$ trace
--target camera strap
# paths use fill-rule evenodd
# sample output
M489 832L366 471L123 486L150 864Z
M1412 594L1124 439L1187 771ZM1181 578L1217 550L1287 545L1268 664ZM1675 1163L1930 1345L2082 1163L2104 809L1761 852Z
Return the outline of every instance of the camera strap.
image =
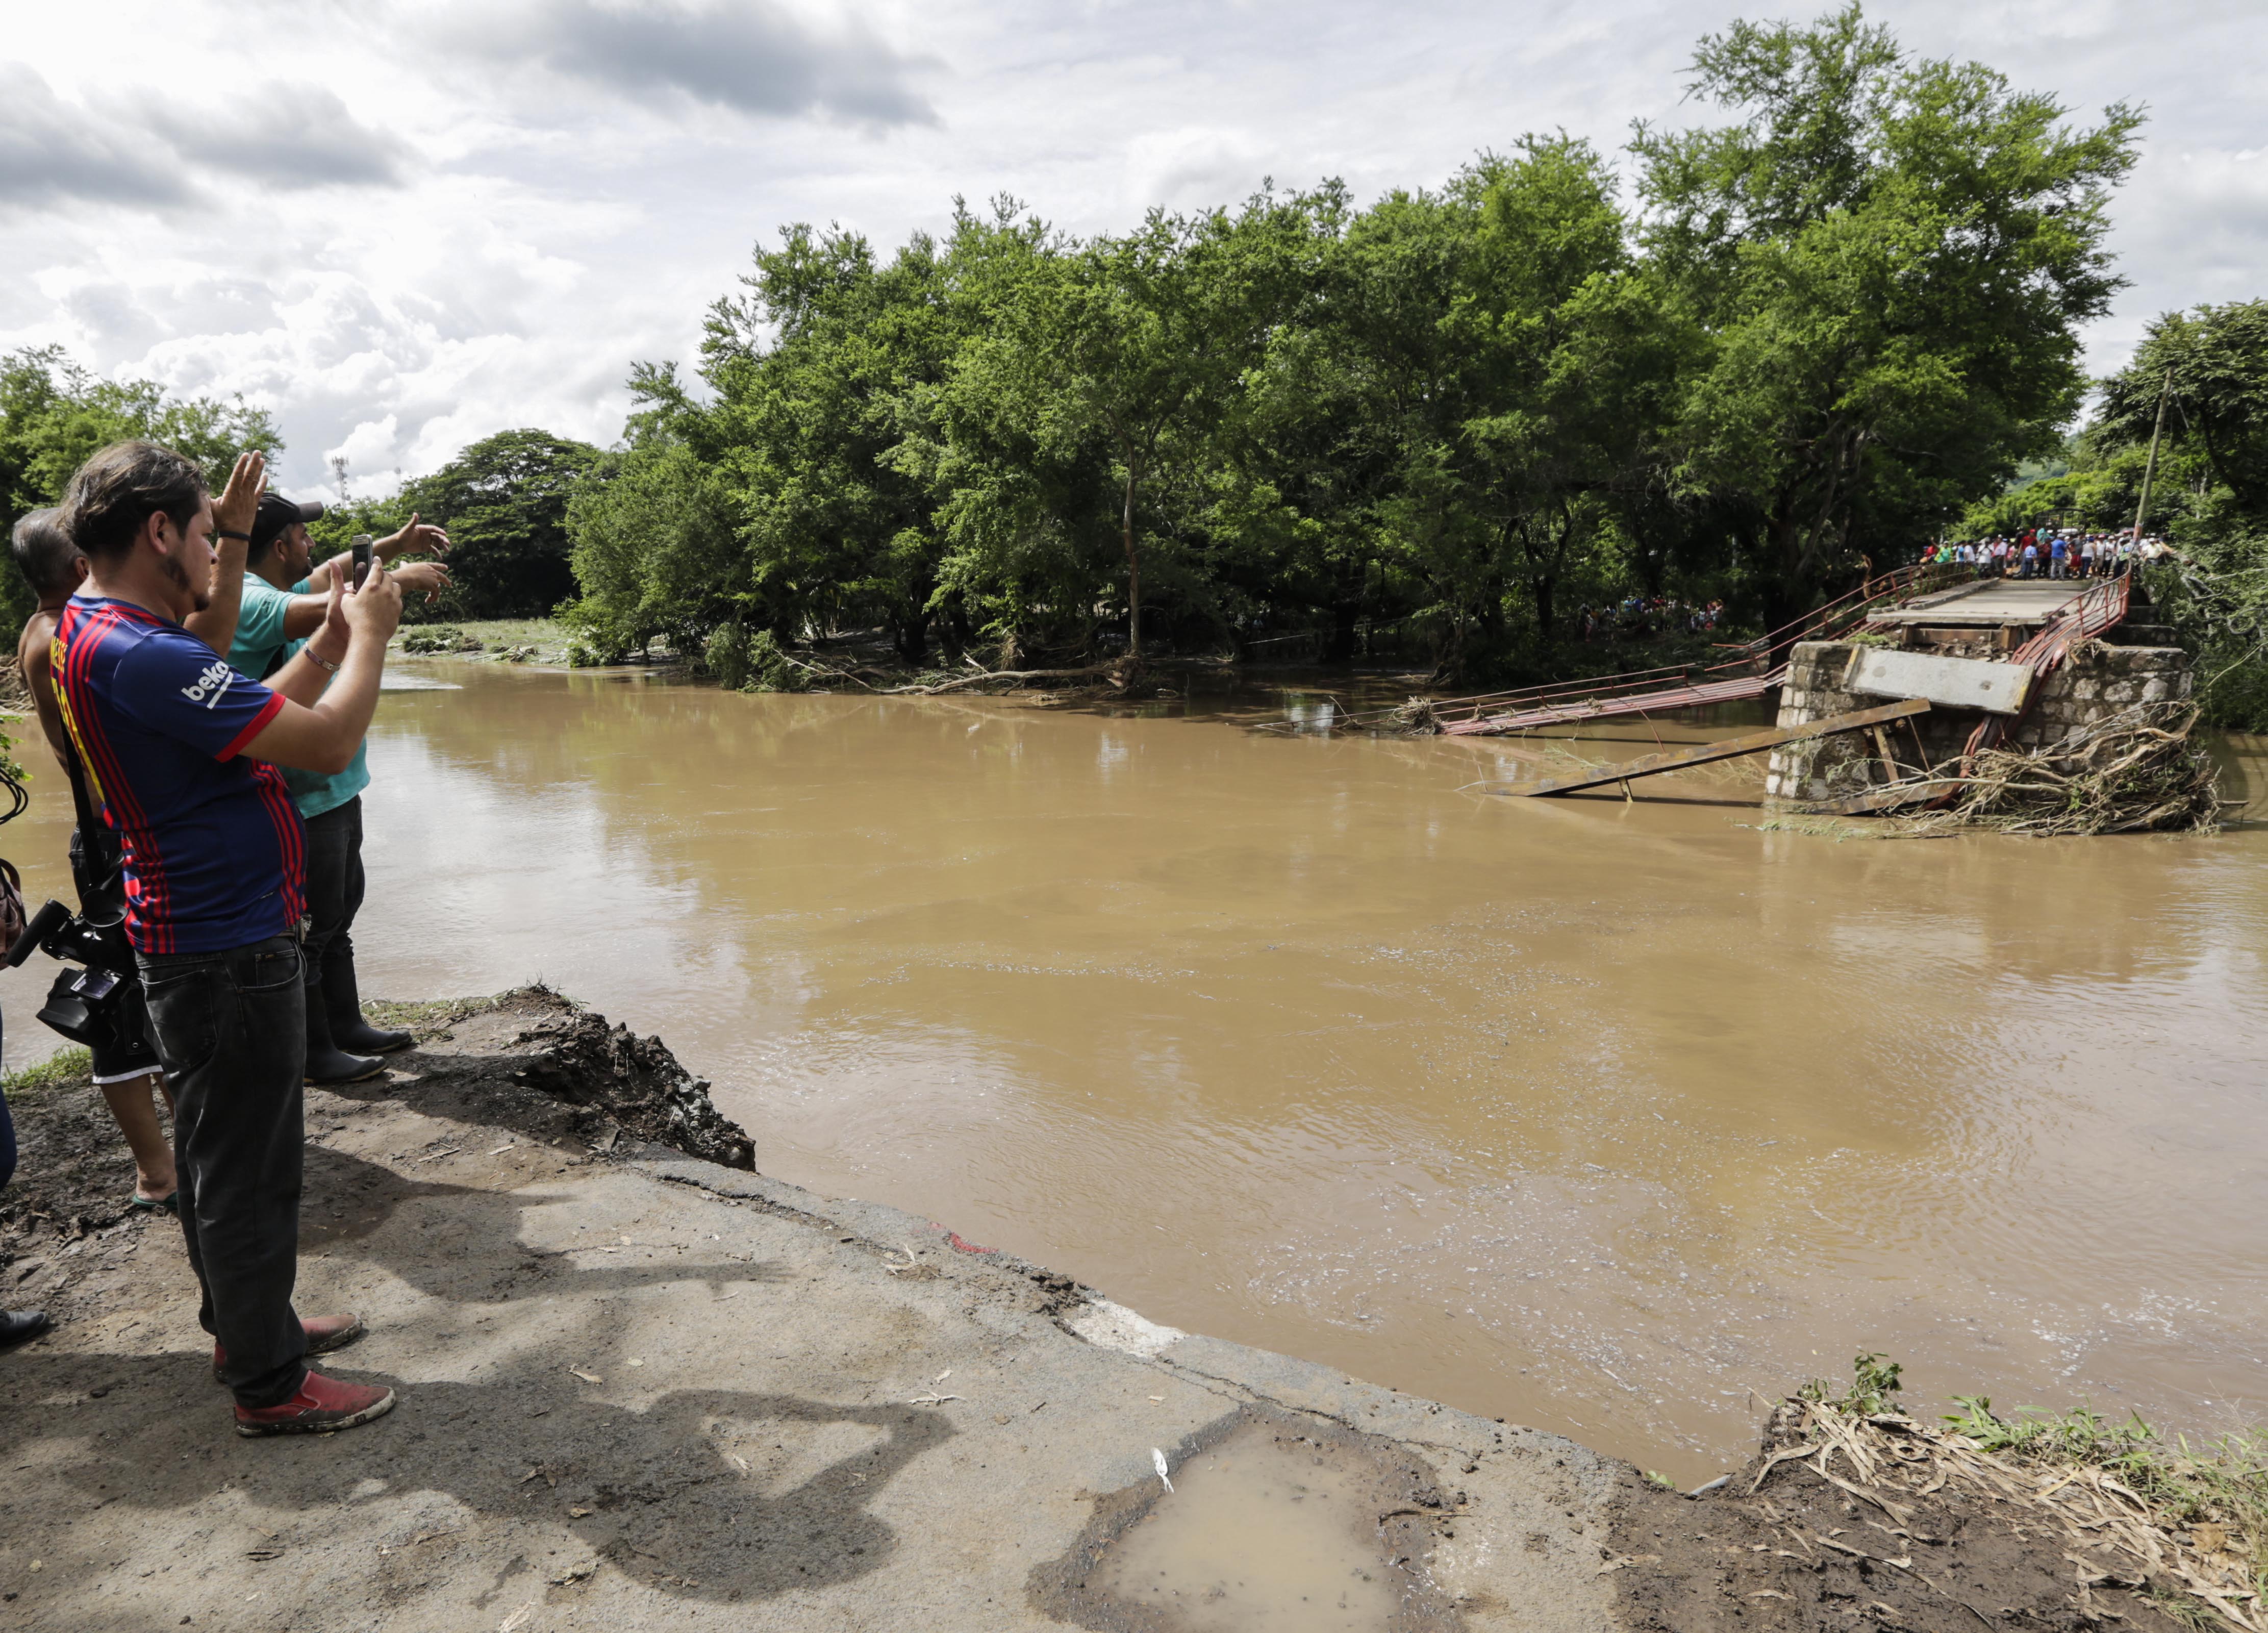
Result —
M75 884L81 897L82 919L103 930L122 930L126 908L122 844L93 805L74 742L63 759L71 790L78 828L77 853L74 857Z

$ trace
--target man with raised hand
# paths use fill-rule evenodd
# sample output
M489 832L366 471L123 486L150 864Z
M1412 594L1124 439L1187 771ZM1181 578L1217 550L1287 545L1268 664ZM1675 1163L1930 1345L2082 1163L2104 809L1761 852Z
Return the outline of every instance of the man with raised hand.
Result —
M370 783L364 742L344 771L334 776L287 769L284 777L306 829L307 927L303 950L306 966L306 1081L321 1087L374 1078L386 1069L381 1056L410 1046L410 1033L374 1028L362 1014L351 931L364 896L362 793ZM331 582L351 570L348 555L313 568L306 525L324 514L320 501L295 502L269 492L259 501L242 577L241 607L227 655L232 667L247 677L263 680L290 660L325 622ZM408 525L375 544L375 558L389 563L402 555L443 554L450 543L445 532L412 516ZM449 583L447 569L438 562L418 562L398 568L390 575L404 593L436 594Z
M363 1329L353 1314L303 1321L292 1306L303 1160L304 989L298 926L305 911L305 832L277 766L336 774L349 764L375 709L386 644L399 620L400 592L379 566L351 593L335 581L323 629L266 684L241 677L184 624L214 605L215 532L249 535L263 460L246 454L218 515L195 465L149 442L124 442L99 451L75 474L63 504L65 525L91 571L59 620L52 669L65 723L126 861L127 935L135 948L155 1043L174 1094L179 1209L189 1259L202 1288L201 1324L215 1336L214 1371L235 1395L237 1431L247 1436L337 1431L371 1421L395 1404L391 1389L345 1383L307 1371L303 1358L352 1341Z
M12 531L11 551L39 604L18 636L18 667L43 734L72 789L73 806L79 818L70 845L70 863L83 917L101 927L107 938L117 934L124 916L123 868L114 834L97 816L63 720L51 675L54 637L63 610L86 576L87 563L63 528L59 509L30 511ZM175 1207L174 1156L155 1107L162 1068L151 1044L139 989L130 982L92 1015L96 1032L89 1042L92 1078L126 1138L136 1172L129 1206L146 1212ZM225 513L233 503L226 493L215 510Z

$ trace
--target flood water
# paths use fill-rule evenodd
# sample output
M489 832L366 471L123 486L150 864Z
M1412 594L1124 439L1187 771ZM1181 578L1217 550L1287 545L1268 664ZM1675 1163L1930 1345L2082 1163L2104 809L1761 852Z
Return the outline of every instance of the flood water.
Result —
M1732 1466L1752 1442L1759 1404L1868 1349L1898 1359L1922 1404L1981 1391L2000 1406L2086 1401L2198 1431L2263 1419L2268 1328L2268 821L2202 838L1876 842L1763 828L1756 761L1639 785L1660 798L1500 801L1461 790L1547 756L1550 747L1249 731L1280 699L1155 706L1140 718L1001 700L743 696L637 674L532 673L439 660L404 669L457 687L390 693L373 735L362 959L366 992L409 997L493 991L539 976L673 1047L753 1134L764 1171L819 1190L885 1200L1094 1284L1156 1320L1316 1358L1359 1377L1574 1437L1686 1479ZM51 771L5 842L33 901L61 893L69 802ZM31 1013L48 976L36 963L0 981L11 1063L49 1049ZM2231 787L2268 818L2268 753L2229 744ZM1656 745L1643 725L1609 733L1632 754ZM1737 728L1661 725L1673 745Z

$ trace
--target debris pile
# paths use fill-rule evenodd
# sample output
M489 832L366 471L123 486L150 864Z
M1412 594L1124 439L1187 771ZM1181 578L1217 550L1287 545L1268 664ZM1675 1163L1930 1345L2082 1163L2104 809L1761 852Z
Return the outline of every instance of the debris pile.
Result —
M1393 730L1412 735L1437 735L1442 733L1443 727L1434 699L1420 695L1411 696L1403 704L1393 710L1388 717Z
M1797 1463L1880 1512L1909 1541L1932 1541L1914 1530L1923 1503L1960 1493L2034 1532L2051 1527L2073 1570L2078 1609L2090 1622L2102 1612L2089 1599L2095 1588L2132 1588L2186 1623L2267 1633L2261 1547L2268 1538L2268 1472L2260 1467L2262 1443L2241 1437L2201 1455L2184 1441L2170 1447L2139 1420L2116 1426L2084 1409L2057 1417L2025 1411L2012 1421L1994 1416L1986 1399L1961 1400L1965 1413L1933 1428L1900 1411L1889 1398L1896 1387L1894 1366L1885 1391L1828 1399L1818 1385L1778 1409L1766 1433L1767 1451L1745 1488L1752 1495L1782 1464Z
M602 1016L569 1004L545 991L532 990L525 996L551 997L559 1008L512 1039L513 1049L533 1048L533 1057L512 1074L514 1080L563 1101L600 1109L631 1135L733 1168L754 1171L753 1143L740 1126L718 1112L711 1098L709 1083L688 1073L657 1036L637 1037L622 1025L608 1026Z
M2213 828L2221 806L2213 759L2191 732L2198 715L2195 704L2182 702L2135 704L2037 749L1997 747L1977 753L1953 803L1920 819L1909 832L1925 835L1958 828L1987 828L2015 835L2048 836ZM1949 765L1931 773L1932 778L1961 775Z

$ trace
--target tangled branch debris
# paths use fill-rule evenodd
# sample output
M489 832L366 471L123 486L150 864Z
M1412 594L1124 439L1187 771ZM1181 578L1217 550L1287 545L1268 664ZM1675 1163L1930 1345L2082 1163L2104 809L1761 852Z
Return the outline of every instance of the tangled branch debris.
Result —
M1990 1504L2023 1526L2051 1525L2062 1533L2084 1612L2092 1587L2139 1587L2192 1625L2268 1632L2268 1572L2262 1549L2268 1538L2268 1438L2235 1436L2200 1454L2183 1441L2169 1446L2138 1418L2117 1426L2083 1409L2058 1417L2025 1409L2013 1420L1998 1417L1984 1397L1960 1400L1964 1411L1939 1430L1911 1417L1895 1405L1898 1368L1859 1357L1859 1387L1837 1399L1815 1383L1777 1411L1766 1441L1774 1446L1747 1490L1753 1495L1783 1463L1798 1463L1879 1512L1904 1535L1926 1541L1911 1532L1918 1501L1951 1490Z
M1393 730L1412 735L1439 735L1443 728L1434 700L1425 695L1411 695L1405 702L1390 711L1387 720Z
M2012 835L2043 836L2212 828L2221 809L2212 757L2191 733L2198 713L2193 703L2135 704L2040 749L1996 747L1979 754L1970 769L1966 783L1952 805L1911 823L1906 832L1924 836L1959 828L1987 828ZM1933 777L1954 775L1954 767L1931 773Z

